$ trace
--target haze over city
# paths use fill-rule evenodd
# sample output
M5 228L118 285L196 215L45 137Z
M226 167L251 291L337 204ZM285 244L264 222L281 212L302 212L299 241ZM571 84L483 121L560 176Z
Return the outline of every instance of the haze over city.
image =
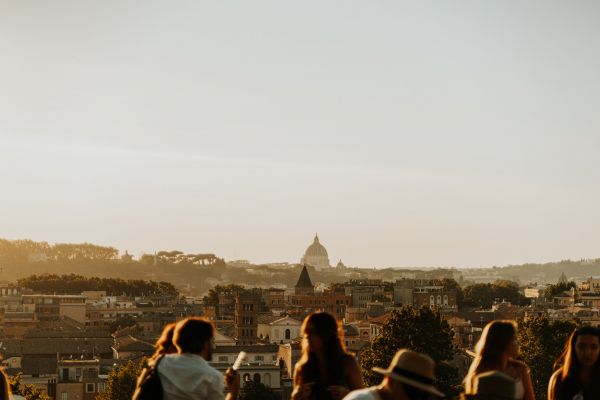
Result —
M600 47L599 4L595 2L530 1L526 3L457 1L450 4L369 2L364 4L255 2L243 4L183 2L176 8L165 2L18 2L5 3L0 18L0 118L1 156L0 237L55 242L89 242L111 246L137 254L167 249L214 253L227 260L246 259L256 262L298 261L317 232L334 263L341 258L349 266L486 266L600 257L600 221L599 94Z

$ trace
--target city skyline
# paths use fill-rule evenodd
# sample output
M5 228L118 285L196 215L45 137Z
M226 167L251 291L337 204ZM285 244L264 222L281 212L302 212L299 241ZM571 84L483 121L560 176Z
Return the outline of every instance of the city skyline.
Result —
M89 242L139 253L175 249L187 252L212 252L228 260L247 259L257 263L299 260L316 231L329 251L332 264L341 258L349 266L473 267L600 257L600 169L598 123L600 52L600 3L529 2L517 5L499 1L484 2L364 4L280 3L227 4L144 2L82 4L71 0L48 3L7 3L0 18L0 48L7 61L0 65L0 180L4 189L0 198L0 237L52 242Z

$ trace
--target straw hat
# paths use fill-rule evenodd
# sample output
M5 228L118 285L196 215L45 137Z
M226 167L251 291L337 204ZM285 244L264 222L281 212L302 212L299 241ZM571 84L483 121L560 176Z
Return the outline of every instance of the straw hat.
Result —
M492 399L513 400L517 399L517 389L515 379L499 371L488 371L475 376L471 393L466 394L465 398L470 399Z
M373 371L379 373L416 388L440 397L445 395L435 388L434 384L435 374L434 376L435 362L429 356L413 351L406 349L401 349L395 355L388 369L384 369L375 367Z

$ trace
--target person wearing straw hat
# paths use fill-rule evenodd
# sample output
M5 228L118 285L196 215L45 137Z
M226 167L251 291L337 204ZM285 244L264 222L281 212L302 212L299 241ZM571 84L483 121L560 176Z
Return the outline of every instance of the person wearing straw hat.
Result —
M518 399L517 392L517 382L511 377L499 371L488 371L475 376L472 388L470 392L461 395L461 400L514 400Z
M435 362L427 355L406 349L402 349L397 352L392 360L388 369L384 369L376 367L372 370L385 376L380 385L354 391L347 395L343 400L425 400L435 398L443 398L445 395L435 388L434 383L435 377L434 373L435 367Z

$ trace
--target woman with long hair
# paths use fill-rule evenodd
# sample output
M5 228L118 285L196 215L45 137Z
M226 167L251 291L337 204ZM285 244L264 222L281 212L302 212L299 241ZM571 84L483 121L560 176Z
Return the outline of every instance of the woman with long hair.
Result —
M600 399L600 329L587 326L578 329L571 334L565 345L565 349L555 364L556 370L550 379L548 390L548 400L577 400Z
M164 354L168 354L177 353L177 350L173 342L173 336L176 324L171 322L164 327L161 335L155 344L155 352L152 357L154 359Z
M296 365L294 375L294 389L292 395L292 400L340 400L351 391L362 388L362 374L354 356L346 351L342 341L342 334L339 326L333 315L323 312L312 314L305 318L302 327L303 340L301 357Z
M475 376L481 373L489 371L499 371L515 379L517 387L517 399L528 400L535 400L533 388L528 366L524 363L516 360L519 350L517 339L517 331L516 326L513 322L497 320L487 324L482 333L482 335L475 348L476 352L475 357L464 380L465 387L465 391L468 395L473 389L473 385Z

